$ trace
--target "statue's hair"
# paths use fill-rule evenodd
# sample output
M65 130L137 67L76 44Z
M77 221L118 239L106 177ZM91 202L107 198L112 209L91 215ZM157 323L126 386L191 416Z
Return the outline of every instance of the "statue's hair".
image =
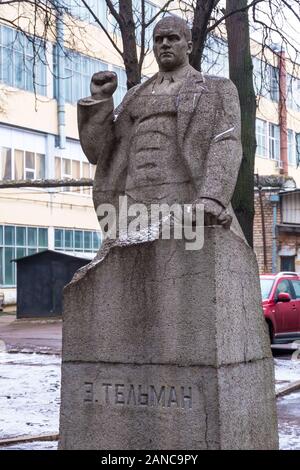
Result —
M171 15L163 18L156 24L153 33L153 37L155 34L157 29L162 26L169 27L174 27L180 29L180 30L184 35L187 41L191 41L192 39L192 35L191 30L187 22L183 19L178 17L178 16Z

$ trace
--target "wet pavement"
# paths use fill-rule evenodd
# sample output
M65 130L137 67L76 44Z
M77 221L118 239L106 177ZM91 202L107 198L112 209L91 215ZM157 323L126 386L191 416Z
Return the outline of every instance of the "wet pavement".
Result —
M57 354L61 354L62 334L62 320L16 320L15 315L6 315L0 314L0 351L3 350L15 352L36 352Z

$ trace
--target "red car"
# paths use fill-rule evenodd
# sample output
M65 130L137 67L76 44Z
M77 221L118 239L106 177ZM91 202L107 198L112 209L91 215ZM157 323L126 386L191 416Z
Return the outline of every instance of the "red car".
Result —
M260 276L261 289L262 293L262 302L264 314L268 325L271 343L283 343L295 340L300 338L300 274L293 272L281 272L277 274L265 274Z

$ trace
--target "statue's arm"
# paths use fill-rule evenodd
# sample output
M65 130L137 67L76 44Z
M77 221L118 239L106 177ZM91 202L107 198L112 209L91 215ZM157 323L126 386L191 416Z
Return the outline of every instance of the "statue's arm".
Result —
M240 108L238 95L235 85L229 80L225 79L216 81L214 97L214 114L213 131L208 153L205 159L205 164L204 175L201 187L201 198L207 198L218 202L224 209L228 206L232 198L235 187L242 158L242 149L240 132Z
M84 152L91 164L96 164L100 158L105 161L111 150L114 140L114 110L113 99L112 97L101 100L96 100L90 97L79 101L77 106L78 114L78 128L81 145Z

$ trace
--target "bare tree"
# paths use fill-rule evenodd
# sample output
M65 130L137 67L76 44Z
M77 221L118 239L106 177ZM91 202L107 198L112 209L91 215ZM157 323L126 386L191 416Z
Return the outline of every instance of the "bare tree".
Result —
M234 207L248 242L252 245L253 203L253 173L255 154L255 105L253 87L253 71L250 52L250 33L260 45L256 52L261 69L255 71L259 76L258 95L270 94L270 71L274 65L269 58L280 54L284 48L295 63L298 59L300 47L299 40L300 9L298 0L228 0L226 4L223 0L178 0L179 7L173 4L174 0L166 0L164 4L154 12L149 10L149 3L145 0L105 0L110 27L102 21L91 0L70 0L83 8L102 30L110 42L112 47L122 59L126 72L128 89L141 82L144 61L151 48L151 30L158 19L168 11L184 15L191 24L194 47L190 60L195 69L200 70L210 52L216 57L216 51L210 51L211 43L219 44L220 48L219 55L224 54L224 40L228 43L229 66L230 77L238 88L242 112L242 140L244 156L234 197ZM43 43L35 40L37 38L57 37L56 24L57 18L63 19L71 13L67 0L26 0L22 1L12 0L3 0L0 5L15 5L17 9L14 17L8 18L0 14L0 21L13 26L24 33L33 42L36 60L44 60ZM84 24L78 25L76 20L65 22L66 27L76 36ZM44 27L38 29L36 25L42 21ZM29 25L24 29L24 19ZM216 65L212 64L212 72ZM293 80L291 71L291 85ZM276 42L277 48L273 49ZM62 44L57 45L62 48Z
M115 39L99 19L86 0L81 0L84 5L107 36L115 49L120 55L124 63L127 77L127 88L129 89L141 82L142 72L145 56L149 53L151 41L146 33L160 16L167 11L169 6L175 0L167 0L162 7L158 9L153 15L149 14L149 4L144 0L121 0L117 1L109 0L105 0L110 14L114 20L115 24L115 31L119 31L122 41L122 49L119 48Z
M241 113L241 135L243 151L243 157L238 179L232 203L238 219L242 227L248 243L253 246L254 195L254 168L256 145L255 127L256 111L256 98L253 83L253 68L250 50L250 38L249 29L248 12L245 7L247 6L247 0L227 0L226 13L226 26L228 42L229 58L229 65L230 77L236 86L238 91L240 101ZM237 14L231 15L230 12L240 10Z
M270 75L277 70L273 61L274 54L280 59L282 50L286 49L295 63L298 59L300 46L299 41L300 9L298 0L227 0L226 5L223 1L203 0L180 0L181 11L189 18L193 20L192 29L194 48L190 63L199 71L205 63L207 66L207 57L210 53L211 43L215 44L213 54L217 62L216 48L219 43L219 55L225 54L221 39L225 39L228 47L229 67L229 76L237 87L241 104L243 159L233 199L233 204L235 211L248 242L252 247L253 239L254 197L254 166L256 146L255 127L257 101L255 99L255 94L253 86L253 79L257 80L256 87L258 95L272 95L272 87L274 87L274 76L271 84ZM250 31L257 43L256 53L260 69L254 75L250 47ZM293 84L293 76L289 81ZM278 80L275 86L279 87ZM212 69L217 68L212 64ZM298 105L300 110L300 99Z
M56 38L57 47L64 49L64 54L68 54L57 35L57 18L61 21L67 29L75 44L80 41L82 48L82 39L87 26L83 23L78 22L78 16L99 26L109 40L112 47L119 55L123 61L127 77L127 89L141 82L144 61L151 48L152 29L156 21L167 11L174 0L166 0L162 6L155 8L146 0L105 0L107 21L103 21L99 14L99 9L95 8L97 2L88 0L69 0L2 0L0 4L0 22L13 27L24 34L34 47L34 56L37 61L47 61L44 48L49 37ZM7 15L1 6L15 6L14 15Z

